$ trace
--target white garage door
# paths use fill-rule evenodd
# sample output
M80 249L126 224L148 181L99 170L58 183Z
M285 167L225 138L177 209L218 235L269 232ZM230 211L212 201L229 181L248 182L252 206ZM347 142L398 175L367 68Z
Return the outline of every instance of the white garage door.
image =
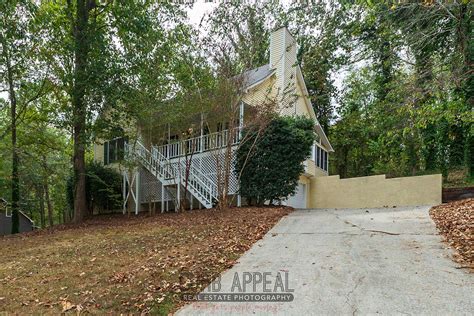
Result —
M306 185L304 184L298 184L295 195L289 197L286 204L295 208L306 208Z

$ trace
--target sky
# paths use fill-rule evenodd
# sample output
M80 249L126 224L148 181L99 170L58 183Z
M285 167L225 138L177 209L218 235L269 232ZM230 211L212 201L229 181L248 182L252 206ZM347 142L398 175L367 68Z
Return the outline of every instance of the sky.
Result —
M200 23L203 17L207 15L219 4L219 0L209 1L211 0L195 0L193 4L186 10L188 15L188 19L190 23L197 27ZM340 73L332 75L337 89L342 89L343 81L345 77L345 72L340 71ZM8 99L8 92L0 92L0 98ZM290 2L290 0L281 0L281 3L285 4ZM201 28L200 31L205 32L205 28Z
M193 25L198 26L203 16L210 13L214 7L215 9L215 7L219 4L215 1L210 2L205 0L197 0L192 6L191 8L187 9L189 20Z

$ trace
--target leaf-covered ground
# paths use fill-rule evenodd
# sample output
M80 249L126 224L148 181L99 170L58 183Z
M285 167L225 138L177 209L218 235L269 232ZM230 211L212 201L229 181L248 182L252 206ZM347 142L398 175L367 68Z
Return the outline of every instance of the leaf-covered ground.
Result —
M462 267L470 268L470 271L474 271L474 199L467 199L444 204L434 207L430 210L430 214L435 222L438 229L445 238L448 243L455 251L453 258L456 262L460 263Z
M61 312L102 314L139 313L165 314L175 310L184 303L180 298L180 293L197 293L206 286L221 272L234 264L241 254L247 250L284 216L290 212L290 208L277 207L273 208L244 208L221 211L205 210L173 214L162 214L150 217L142 216L128 218L120 215L95 218L87 221L83 225L59 227L53 230L40 231L24 235L0 238L0 312L20 314L57 314Z

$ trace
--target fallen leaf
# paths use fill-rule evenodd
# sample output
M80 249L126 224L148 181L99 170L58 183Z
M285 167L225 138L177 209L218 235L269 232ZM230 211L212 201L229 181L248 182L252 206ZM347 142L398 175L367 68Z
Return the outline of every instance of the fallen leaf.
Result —
M74 307L75 309L75 305L68 301L63 301L61 302L62 308L62 312L66 312L73 309Z

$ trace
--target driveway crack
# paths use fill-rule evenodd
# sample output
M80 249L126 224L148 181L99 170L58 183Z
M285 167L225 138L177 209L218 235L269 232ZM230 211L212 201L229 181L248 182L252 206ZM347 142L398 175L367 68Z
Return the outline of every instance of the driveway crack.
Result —
M391 235L400 235L400 233L389 232L387 231L378 230L366 229L362 227L347 220L343 220L336 215L335 215L337 218L341 220L345 223L352 226L352 227L356 227L360 229L361 231L368 232L379 233Z
M363 276L359 277L354 286L345 296L346 296L346 301L344 302L348 305L349 305L352 310L352 315L356 315L355 314L358 310L359 309L355 306L355 302L352 303L352 304L349 302L353 294L362 282L365 277L366 276Z

